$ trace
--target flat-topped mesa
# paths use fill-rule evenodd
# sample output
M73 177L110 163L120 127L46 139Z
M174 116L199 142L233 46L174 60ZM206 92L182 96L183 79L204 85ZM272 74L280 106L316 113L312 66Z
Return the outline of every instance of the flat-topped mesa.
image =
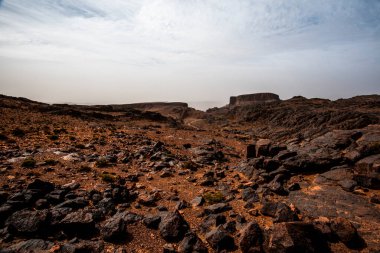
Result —
M276 94L270 93L253 93L255 94L250 94L235 96L231 96L230 99L230 106L239 106L255 104L260 103L264 103L280 101L280 97Z

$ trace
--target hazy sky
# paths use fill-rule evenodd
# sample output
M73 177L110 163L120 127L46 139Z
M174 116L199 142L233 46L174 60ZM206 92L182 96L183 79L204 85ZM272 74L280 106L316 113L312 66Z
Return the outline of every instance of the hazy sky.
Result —
M27 97L36 100L49 102L100 103L125 103L149 101L182 101L199 103L208 101L209 106L226 104L230 95L260 92L274 92L284 99L297 95L332 98L348 97L360 94L380 93L380 0L4 0L0 0L0 94Z

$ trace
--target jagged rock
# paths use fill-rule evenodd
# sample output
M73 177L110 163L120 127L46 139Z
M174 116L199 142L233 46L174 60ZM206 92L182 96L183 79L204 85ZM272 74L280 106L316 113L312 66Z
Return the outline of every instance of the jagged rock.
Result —
M210 229L211 228L215 226L216 227L218 226L226 223L226 218L224 215L218 214L213 214L205 217L205 218L200 225L200 228L202 232L208 232Z
M218 226L217 228L212 230L208 233L206 235L206 240L215 251L219 252L223 250L232 250L236 247L234 241L233 237L226 231L224 230L222 226Z
M150 215L146 216L143 220L144 225L148 228L155 229L157 229L161 221L161 216L155 215L157 216L153 215Z
M285 196L289 194L288 193L284 188L283 184L284 180L284 176L281 174L277 174L274 179L268 184L268 188L273 192L279 195Z
M159 226L160 235L167 241L169 242L173 242L181 240L189 228L189 226L185 220L183 218L178 211L174 211L176 212L169 212L163 216L161 222Z
M45 241L40 239L31 239L29 240L20 242L10 246L10 247L3 249L0 248L0 252L3 253L22 253L41 252L48 252L54 245L55 244L49 241Z
M106 220L105 224L101 227L100 231L102 236L105 241L110 242L118 241L122 239L126 236L127 232L127 226L125 220L116 215Z
M18 235L26 235L33 236L37 234L45 234L49 232L49 220L51 215L47 210L41 211L36 211L22 210L12 214L7 220L6 223L8 225L8 229L10 233Z
M208 252L207 248L199 237L194 233L192 232L190 232L186 234L184 238L181 242L178 247L178 252L181 253L194 253L192 252L201 253L206 253Z
M104 243L101 241L78 241L80 242L72 243L66 243L61 246L59 251L56 252L69 253L76 253L80 252L93 253L104 252Z
M265 252L274 252L278 253L293 252L330 252L328 245L319 231L315 229L313 225L303 222L285 222L281 223L275 223L271 229L271 230L267 232L267 237L266 242L264 248Z
M245 228L241 231L241 235L239 243L240 248L243 253L253 253L258 252L256 253L262 252L262 248L263 238L262 232L259 226L256 222L249 222L251 223L247 224Z
M283 222L298 221L298 217L296 211L293 211L289 206L284 203L280 203L267 201L263 203L261 210L260 210L263 215L269 216L274 218L274 222Z
M371 197L370 201L371 203L380 204L380 195L375 195Z
M60 225L63 231L70 236L76 236L80 238L86 238L91 237L99 231L95 228L95 224L92 213L88 211L82 210L78 210L78 211L70 213L60 222Z
M265 156L270 156L270 145L272 144L271 140L267 139L259 139L256 143L256 157Z
M232 207L225 203L218 203L216 204L210 205L206 207L205 208L204 210L205 214L216 214L228 211L232 209Z
M373 189L380 189L380 154L376 155L373 155L365 158L359 161L355 164L355 174L353 179L361 186Z
M356 228L352 225L352 223L346 219L339 217L331 220L331 224L330 226L332 231L339 239L341 241L347 246L350 248L356 248L354 249L362 248L366 245L362 238L358 235Z
M67 200L56 206L58 208L68 207L69 208L78 209L86 207L89 203L88 201L81 197L77 197L79 198L71 199Z

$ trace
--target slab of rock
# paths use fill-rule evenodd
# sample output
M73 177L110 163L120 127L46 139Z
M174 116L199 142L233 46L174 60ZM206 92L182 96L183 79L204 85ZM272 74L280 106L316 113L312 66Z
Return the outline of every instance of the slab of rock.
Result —
M346 219L339 217L331 220L331 224L330 226L332 231L347 247L357 249L364 248L365 244L364 240L359 236L356 229L351 222Z

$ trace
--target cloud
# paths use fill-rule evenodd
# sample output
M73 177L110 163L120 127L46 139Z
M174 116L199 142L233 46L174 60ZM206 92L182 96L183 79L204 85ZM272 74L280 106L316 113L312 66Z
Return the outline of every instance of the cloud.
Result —
M203 89L206 82L209 91L218 86L226 88L220 97L232 92L279 89L280 93L287 94L286 84L281 81L291 73L296 76L295 82L305 82L303 88L307 92L313 82L306 80L331 71L351 73L353 69L363 66L378 68L380 63L379 41L380 37L380 2L376 0L321 0L317 1L299 0L244 0L238 1L216 0L139 0L94 0L5 0L0 6L0 66L10 67L10 62L18 62L32 73L42 73L45 66L57 66L50 71L65 80L64 74L79 68L84 74L76 81L87 87L104 76L104 80L110 77L114 83L107 86L119 87L124 83L139 83L143 88L135 95L142 94L152 88L158 91L151 96L156 96L164 85L155 84L154 79L160 79L176 91L166 98L174 98L186 85L202 82L193 89ZM372 85L378 74L366 70L368 87ZM336 77L322 81L339 86L346 85ZM210 99L210 92L205 93L199 100ZM281 78L273 78L274 72L284 74ZM49 77L52 83L62 83L53 77ZM188 95L199 96L199 92L191 91ZM8 75L7 81L17 79ZM94 73L100 68L105 73ZM13 82L22 87L21 81ZM35 62L33 67L26 65ZM236 81L241 82L235 88ZM330 64L323 64L326 59ZM129 84L128 87L139 88Z

